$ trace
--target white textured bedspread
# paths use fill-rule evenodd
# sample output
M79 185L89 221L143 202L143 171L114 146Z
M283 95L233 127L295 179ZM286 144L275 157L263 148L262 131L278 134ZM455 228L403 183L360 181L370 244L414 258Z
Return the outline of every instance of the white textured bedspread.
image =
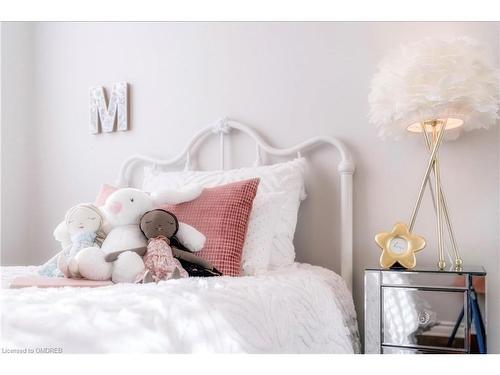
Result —
M35 272L37 267L2 267L1 313L2 317L1 345L3 349L61 348L63 352L225 352L268 353L348 353L359 352L359 341L356 317L351 296L339 275L320 267L296 263L289 267L254 277L236 277L192 278L140 285L124 284L95 288L40 288L7 289L9 281L16 276Z

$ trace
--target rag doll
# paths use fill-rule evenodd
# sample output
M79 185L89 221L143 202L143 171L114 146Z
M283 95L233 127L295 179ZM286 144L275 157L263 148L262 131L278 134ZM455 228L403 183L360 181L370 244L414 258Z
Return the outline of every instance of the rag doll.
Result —
M141 219L140 228L148 240L147 250L143 258L145 266L145 272L139 279L144 282L166 280L171 278L188 277L189 275L196 276L217 276L222 275L210 263L186 250L182 250L172 244L179 246L179 242L175 237L179 229L179 222L175 215L163 209L156 209L146 212Z
M78 255L81 250L88 247L100 247L104 239L105 235L101 229L104 221L100 211L97 207L91 204L80 204L73 207L66 213L65 217L64 224L69 240L66 244L65 248L52 258L40 269L39 273L45 276L64 276L70 278L82 278L79 269Z

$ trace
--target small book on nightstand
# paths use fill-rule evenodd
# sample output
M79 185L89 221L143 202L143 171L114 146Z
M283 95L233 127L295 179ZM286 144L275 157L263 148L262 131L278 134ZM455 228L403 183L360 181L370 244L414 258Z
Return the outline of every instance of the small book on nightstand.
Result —
M460 270L451 269L445 270L421 267L409 270L398 268L385 269L381 268L367 268L364 275L365 295L364 311L365 315L364 340L364 353L397 354L448 353L452 354L487 353L486 338L486 273L483 267L464 267Z

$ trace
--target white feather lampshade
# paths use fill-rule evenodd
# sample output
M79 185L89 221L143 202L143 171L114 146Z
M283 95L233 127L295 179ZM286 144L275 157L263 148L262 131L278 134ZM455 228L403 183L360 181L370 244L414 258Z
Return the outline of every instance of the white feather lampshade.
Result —
M369 120L378 128L380 137L398 139L413 131L420 131L422 122L443 119L447 119L446 129L455 129L449 135L458 136L461 130L467 131L480 128L488 128L497 123L500 99L499 71L491 55L485 46L468 36L450 39L425 39L415 43L400 47L390 53L381 61L378 71L372 81L369 99L370 109Z

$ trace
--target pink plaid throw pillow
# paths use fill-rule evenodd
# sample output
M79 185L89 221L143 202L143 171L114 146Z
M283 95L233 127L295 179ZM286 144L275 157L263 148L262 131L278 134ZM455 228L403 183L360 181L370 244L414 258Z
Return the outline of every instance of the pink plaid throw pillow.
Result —
M228 184L211 188L205 188L200 196L193 201L173 206L165 205L161 207L176 215L180 221L190 224L205 235L207 239L205 246L197 255L210 262L221 272L225 275L234 276L240 275L241 256L246 234L248 222L259 183L258 178Z

